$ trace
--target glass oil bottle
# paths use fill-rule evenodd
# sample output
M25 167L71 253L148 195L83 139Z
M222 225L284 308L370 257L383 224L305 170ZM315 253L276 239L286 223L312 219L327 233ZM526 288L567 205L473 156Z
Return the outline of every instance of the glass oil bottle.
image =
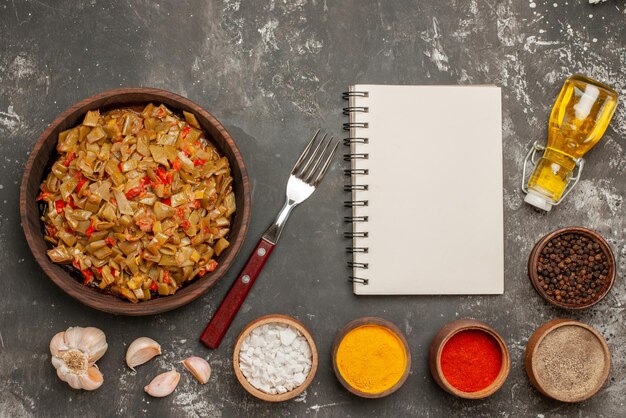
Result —
M524 191L528 192L524 201L548 212L553 205L558 204L565 193L574 171L584 155L601 139L616 109L618 94L609 86L581 75L574 75L566 80L551 112L548 131L548 142L543 155L537 163Z

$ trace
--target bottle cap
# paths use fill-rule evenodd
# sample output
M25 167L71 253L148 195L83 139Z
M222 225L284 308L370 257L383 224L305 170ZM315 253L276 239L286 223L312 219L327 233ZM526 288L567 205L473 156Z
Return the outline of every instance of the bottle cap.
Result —
M551 210L552 206L549 201L547 197L541 195L531 190L529 190L524 199L525 202L545 211L548 212Z

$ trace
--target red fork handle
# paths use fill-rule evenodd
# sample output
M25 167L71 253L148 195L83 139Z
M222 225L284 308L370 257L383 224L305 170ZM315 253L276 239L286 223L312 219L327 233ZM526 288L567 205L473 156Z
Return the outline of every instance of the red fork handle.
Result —
M200 341L208 347L214 349L218 348L230 325L235 317L275 246L276 245L262 238L257 245L247 261L241 272L216 311L200 337Z

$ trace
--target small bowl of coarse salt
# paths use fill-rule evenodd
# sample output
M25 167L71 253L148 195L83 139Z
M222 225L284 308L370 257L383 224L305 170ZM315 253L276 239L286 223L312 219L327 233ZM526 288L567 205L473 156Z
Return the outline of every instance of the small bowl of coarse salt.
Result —
M271 402L280 402L295 398L309 386L315 375L318 363L318 356L315 343L311 335L302 323L291 317L283 315L274 314L261 317L248 324L239 335L234 349L233 358L234 372L241 385L251 394L259 399Z

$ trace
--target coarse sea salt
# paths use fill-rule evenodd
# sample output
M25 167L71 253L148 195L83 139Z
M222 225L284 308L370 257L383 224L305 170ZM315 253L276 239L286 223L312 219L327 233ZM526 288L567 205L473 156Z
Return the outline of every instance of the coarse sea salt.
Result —
M282 394L290 391L303 384L309 374L312 364L312 351L306 338L294 327L286 324L274 323L268 323L252 329L242 342L239 357L239 367L248 382L257 389L269 394Z

